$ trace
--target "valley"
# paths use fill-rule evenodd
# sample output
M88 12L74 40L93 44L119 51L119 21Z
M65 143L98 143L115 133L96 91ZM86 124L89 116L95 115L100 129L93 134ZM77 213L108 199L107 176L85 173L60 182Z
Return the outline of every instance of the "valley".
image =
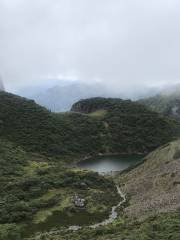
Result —
M52 0L0 0L0 240L180 240L180 33L180 1L176 0L145 1L141 0Z
M178 228L179 224L179 154L180 144L178 139L180 135L180 125L178 121L155 113L145 107L134 102L117 99L94 98L80 101L72 106L71 112L63 113L53 113L38 105L33 101L8 93L0 92L0 162L1 166L0 173L0 239L7 240L36 240L41 239L45 240L86 239L104 240L111 239L139 239L136 237L141 235L141 239L152 239L149 235L153 234L153 239L168 239L172 235L174 240L179 238ZM92 167L93 162L98 165L97 159L113 164L104 166L107 172L116 170L118 162L120 172L116 171L116 175L106 174L97 174L105 170L98 170L97 166L84 169L77 165L81 159L87 159ZM117 158L113 160L115 153Z

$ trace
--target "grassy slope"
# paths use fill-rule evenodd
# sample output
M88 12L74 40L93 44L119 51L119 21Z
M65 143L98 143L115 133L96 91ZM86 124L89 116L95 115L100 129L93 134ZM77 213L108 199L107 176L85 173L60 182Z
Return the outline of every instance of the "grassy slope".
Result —
M148 110L144 107L130 101L125 101L114 99L93 99L87 100L83 107L88 107L85 105L93 105L99 108L105 108L106 112L101 110L93 116L91 111L90 117L88 114L71 113L59 114L51 113L44 108L36 104L32 101L10 94L0 92L0 134L9 140L21 145L27 150L53 156L77 154L81 155L113 152L124 153L149 152L155 148L169 141L174 137L175 133L179 133L180 128L175 121L164 118Z
M56 234L51 234L44 236L43 240L66 240L64 239L79 240L83 239L90 240L92 239L97 240L140 240L166 240L171 239L176 240L180 239L180 188L179 190L180 182L180 140L173 142L158 149L147 156L142 164L135 168L122 174L116 176L115 181L120 185L122 190L127 194L128 201L124 208L120 210L118 219L113 222L113 224L93 230L85 228L75 233L62 230ZM34 240L38 239L38 236L36 237L32 239Z
M139 222L134 220L126 219L120 219L115 222L111 225L106 227L95 229L97 230L84 229L77 232L73 233L62 231L58 234L51 235L47 235L42 237L43 240L93 240L134 240L168 240L170 239L175 240L179 240L180 236L180 211L175 213L169 213L161 214L157 216L150 217L143 222ZM39 240L39 238L37 237L30 240Z
M92 104L100 108L106 104L106 112L102 111L98 112L101 116L97 116L97 112L93 115L74 113L57 114L51 113L44 108L36 104L32 101L10 94L0 92L0 132L1 136L22 146L27 150L53 156L72 155L77 155L96 154L100 152L105 153L111 152L126 153L149 152L159 146L169 141L174 137L175 133L179 133L180 128L176 122L162 117L148 110L144 107L130 101L126 101L110 99L91 99L86 101L85 107Z
M126 216L130 217L145 218L152 214L170 211L174 211L180 208L180 146L180 140L172 142L154 151L146 157L144 163L128 172L123 173L116 177L117 182L121 185L123 190L130 198L129 205L125 208L125 212Z
M17 147L9 141L0 139L0 144L0 206L0 239L9 240L8 234L22 232L24 228L23 225L27 221L30 228L32 223L37 224L42 221L46 221L47 217L53 214L54 211L59 211L63 212L66 208L66 212L74 210L77 211L72 201L74 194L77 193L82 197L87 200L87 205L84 211L93 214L97 214L102 213L107 214L113 204L116 204L119 199L113 182L105 178L98 176L98 174L85 171L80 171L67 168L61 163L55 161L51 158L36 154L31 154L24 151L21 147ZM83 188L82 183L87 185ZM23 229L18 230L19 226ZM13 236L13 240L17 239Z
M104 124L106 131L104 137L104 151L115 152L120 152L131 153L136 152L145 153L149 152L159 146L171 140L172 136L179 135L179 124L175 121L161 116L156 113L149 110L143 106L133 102L129 101L125 101L120 99L92 98L92 99L81 100L73 105L72 111L81 113L96 117L101 120Z
M1 135L14 142L23 146L27 150L44 154L56 156L60 155L80 154L84 154L88 152L97 152L101 147L101 138L99 133L103 127L101 123L93 119L83 115L75 114L54 114L41 107L34 102L11 94L0 92L0 131Z
M134 135L133 141L145 141L146 151L169 140L173 137L173 124L166 119L162 118L155 114L136 104L129 102L115 101L115 105L108 100L108 109L104 112L100 114L90 115L73 113L63 114L54 114L30 101L11 94L4 93L0 93L0 160L1 164L0 185L0 239L7 240L13 239L14 240L19 239L19 229L24 221L37 222L43 220L56 209L61 210L68 206L63 199L70 199L75 192L82 193L81 184L83 182L88 183L89 191L83 191L83 197L88 199L88 207L87 211L94 212L99 212L102 205L104 211L108 211L113 204L117 201L114 184L109 180L92 173L71 170L66 168L63 161L55 161L54 157L60 157L78 154L95 153L102 151L116 151L119 149L126 152L131 151L133 142L128 143ZM96 192L103 191L103 197L98 198L99 200L94 201L94 189ZM151 136L147 140L146 135L152 131L155 136ZM132 151L140 151L139 145ZM55 188L57 195L53 192Z

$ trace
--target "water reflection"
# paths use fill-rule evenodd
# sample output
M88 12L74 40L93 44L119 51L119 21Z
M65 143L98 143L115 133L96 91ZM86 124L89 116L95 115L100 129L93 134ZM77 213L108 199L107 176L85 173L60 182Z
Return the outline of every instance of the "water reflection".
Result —
M134 165L141 161L143 157L140 155L110 155L106 156L102 156L88 159L82 161L78 163L78 166L85 169L89 169L100 173L106 172L117 171L121 171L128 168L129 167Z

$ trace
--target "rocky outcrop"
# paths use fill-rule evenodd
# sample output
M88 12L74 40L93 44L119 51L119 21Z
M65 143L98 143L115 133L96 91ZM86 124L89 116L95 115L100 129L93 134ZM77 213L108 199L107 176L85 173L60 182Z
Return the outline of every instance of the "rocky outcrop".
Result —
M75 207L85 208L83 207L85 207L85 199L81 198L80 198L76 193L73 199L73 200Z
M85 99L86 100L81 100L76 103L72 105L71 111L76 112L83 113L87 114L95 111L101 109L103 109L103 105L101 104L102 105L93 104L94 100L94 99ZM99 98L94 98L97 99Z

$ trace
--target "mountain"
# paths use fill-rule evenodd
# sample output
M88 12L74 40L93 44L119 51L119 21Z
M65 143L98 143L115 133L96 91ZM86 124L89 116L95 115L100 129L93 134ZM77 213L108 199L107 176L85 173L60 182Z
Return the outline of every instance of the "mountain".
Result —
M50 87L46 89L41 87L41 91L38 92L36 87L36 92L34 88L31 88L27 90L29 91L24 91L24 90L19 92L20 95L33 99L39 104L54 112L62 112L69 111L73 103L83 98L88 98L98 96L103 96L103 97L116 95L115 94L112 90L108 90L103 84L99 83L92 84L88 84L80 82L72 82L68 83L62 82L61 84Z
M170 239L179 240L179 220L179 162L180 142L166 143L178 135L179 128L179 122L160 116L135 102L118 99L95 98L83 100L73 105L72 110L77 112L61 113L53 113L38 105L34 101L4 92L0 92L0 234L0 239L7 240L33 240L42 239L46 240L85 239L105 240L112 239L116 240L129 239L145 239L165 240ZM163 143L167 144L146 157L143 162L134 168L117 175L113 179L109 176L102 176L94 172L78 169L76 163L82 157L110 152L131 153L148 152ZM113 206L118 204L122 200L116 189L117 183L126 195L124 204L119 210L118 218L112 224L94 229L84 227L78 231L68 231L66 222L71 221L75 226L79 220L84 225L84 218L91 224L101 221L107 217ZM73 200L85 203L82 208ZM57 221L61 225L61 229L56 229ZM52 220L50 216L56 216L56 220ZM142 204L142 208L138 207Z
M106 151L115 152L135 153L139 152L142 153L146 153L152 150L166 142L169 137L168 136L176 135L173 129L177 128L177 134L180 134L177 126L177 122L160 116L157 113L150 111L143 106L129 100L125 100L109 98L93 98L91 99L81 100L73 105L71 110L75 112L79 112L90 116L99 117L104 124L106 131L105 142L107 142Z
M64 80L58 81L52 79L49 81L49 85L45 84L40 84L36 86L30 86L27 88L22 89L17 92L18 95L32 99L33 99L39 104L54 112L62 112L69 111L72 105L76 102L82 99L90 98L99 96L100 97L114 97L118 98L120 97L124 99L138 99L147 96L151 96L158 91L158 89L145 87L134 86L133 88L129 88L124 90L119 87L115 89L111 87L107 87L104 83L98 82L87 83L79 81L62 81Z
M159 113L179 119L180 117L180 85L176 85L176 86L164 90L159 94L153 97L142 99L138 101L140 103L145 105L146 106L150 109Z
M91 155L101 153L147 153L159 146L173 139L175 135L179 136L179 123L164 117L158 115L158 114L148 110L143 106L131 101L126 101L118 99L94 98L78 102L71 109L76 110L76 106L81 105L81 108L91 108L91 111L62 113L52 113L37 104L33 101L12 94L0 92L0 134L9 140L21 145L28 151L38 152L49 155L68 155L76 153L78 155Z
M87 116L73 113L59 114L52 113L46 109L36 104L33 100L29 100L9 93L0 92L0 118L1 122L0 129L1 136L6 138L11 141L23 146L27 151L40 152L49 155L65 155L75 153L80 154L98 152L101 148L101 138L99 133L104 127L100 122ZM89 144L93 142L95 144Z

